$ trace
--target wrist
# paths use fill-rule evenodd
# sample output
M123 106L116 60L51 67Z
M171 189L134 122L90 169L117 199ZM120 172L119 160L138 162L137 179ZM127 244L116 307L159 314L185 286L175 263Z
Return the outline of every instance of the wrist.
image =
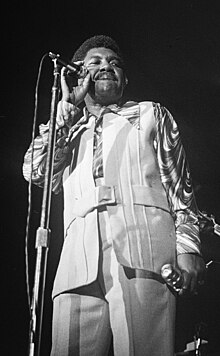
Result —
M73 124L75 120L76 115L78 115L80 111L80 109L76 106L69 102L62 99L58 104L57 114L56 123L57 128L61 128L65 126L69 127L70 128Z

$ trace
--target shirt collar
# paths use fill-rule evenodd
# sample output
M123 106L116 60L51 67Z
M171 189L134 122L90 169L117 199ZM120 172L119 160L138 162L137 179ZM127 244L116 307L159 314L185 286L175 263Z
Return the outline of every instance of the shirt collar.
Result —
M116 104L112 104L103 108L101 112L101 116L106 112L111 112L123 117L127 119L128 121L139 129L140 115L140 108L138 103L133 101L127 101L126 103L121 106L120 106ZM94 115L90 113L86 107L84 107L83 112L84 112L84 116L88 119L93 116L94 118Z

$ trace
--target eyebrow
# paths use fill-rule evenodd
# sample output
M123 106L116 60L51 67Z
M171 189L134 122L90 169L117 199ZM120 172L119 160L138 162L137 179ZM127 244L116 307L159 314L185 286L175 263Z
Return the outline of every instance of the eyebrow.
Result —
M122 62L119 56L113 55L109 55L106 57L108 61L109 60L115 59L119 61L120 62ZM104 56L97 54L95 54L91 56L88 60L88 63L90 60L97 59L102 59L103 57Z

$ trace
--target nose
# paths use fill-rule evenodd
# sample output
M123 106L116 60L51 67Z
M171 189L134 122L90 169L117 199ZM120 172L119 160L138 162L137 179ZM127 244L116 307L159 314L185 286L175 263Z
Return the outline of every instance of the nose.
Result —
M103 62L100 67L100 71L110 71L114 72L112 65L106 60L104 61Z

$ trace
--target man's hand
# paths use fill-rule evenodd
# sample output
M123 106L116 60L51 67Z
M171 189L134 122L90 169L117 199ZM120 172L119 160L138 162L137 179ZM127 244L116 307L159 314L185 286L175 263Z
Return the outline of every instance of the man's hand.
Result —
M188 292L190 292L194 294L197 294L197 290L200 285L204 284L205 274L206 270L206 266L204 261L203 258L197 255L191 254L189 254L185 253L187 254L182 254L178 255L177 260L178 266L182 273L184 281L183 284L182 288L179 293L180 295L184 295Z
M90 82L90 72L86 73L85 77L83 78L78 79L78 86L74 87L71 90L67 82L67 70L66 68L62 68L61 73L61 82L62 96L62 100L66 101L76 106L80 104L84 99L88 91ZM79 61L75 63L78 65L83 65L83 61Z

